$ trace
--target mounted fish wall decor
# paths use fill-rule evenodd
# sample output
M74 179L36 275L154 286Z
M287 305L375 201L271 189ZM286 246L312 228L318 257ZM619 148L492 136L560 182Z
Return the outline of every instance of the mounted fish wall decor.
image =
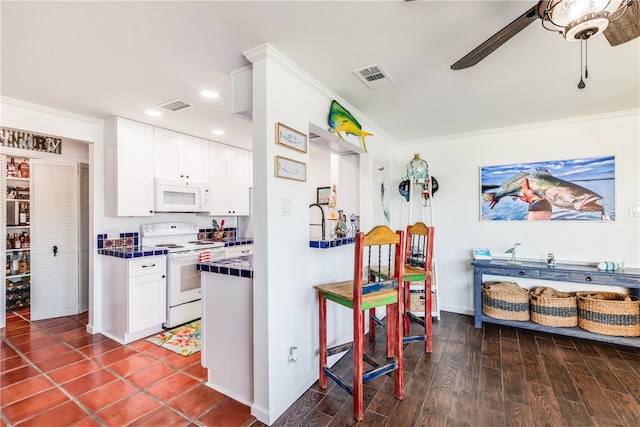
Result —
M344 139L340 132L353 135L360 136L363 149L367 152L365 141L365 136L373 136L373 133L362 131L361 126L357 120L345 109L337 101L333 100L332 102L328 120L329 126L329 131L337 134L342 139Z
M607 157L561 160L533 163L523 163L497 166L481 167L481 217L482 221L511 220L526 220L530 211L539 211L541 206L551 211L549 220L609 221L615 219L615 156Z

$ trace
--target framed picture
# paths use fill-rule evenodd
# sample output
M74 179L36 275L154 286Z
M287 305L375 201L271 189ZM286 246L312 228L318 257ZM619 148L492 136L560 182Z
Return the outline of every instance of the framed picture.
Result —
M521 163L481 167L481 178L480 201L482 221L521 221L539 219L558 221L615 221L615 156L606 156L593 158L567 159L529 163Z
M297 161L287 158L279 156L275 156L275 176L277 177L295 180L300 181L306 181L306 164L302 162Z
M321 205L328 205L331 193L331 187L318 187L317 190L317 203Z
M307 135L291 128L281 123L276 123L276 143L278 144L299 152L306 153L307 151Z

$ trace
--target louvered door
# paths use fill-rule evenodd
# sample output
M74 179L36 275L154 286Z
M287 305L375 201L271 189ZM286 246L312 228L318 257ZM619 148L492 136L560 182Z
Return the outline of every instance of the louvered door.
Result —
M33 160L31 168L32 183L31 196L31 223L32 237L31 260L31 319L36 320L69 315L79 314L78 278L78 201L77 168L75 164L56 163L43 160Z

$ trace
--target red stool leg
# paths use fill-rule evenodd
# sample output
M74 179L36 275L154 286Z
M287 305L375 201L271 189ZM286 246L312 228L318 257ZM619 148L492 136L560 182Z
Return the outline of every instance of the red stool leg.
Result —
M354 377L353 386L354 417L359 421L363 419L363 380L364 368L363 364L364 346L364 311L359 307L354 307L354 322L353 363L354 363L353 372Z
M323 291L319 291L319 384L321 389L327 389L327 378L324 369L327 365L327 332L326 324L327 320L326 311L326 299Z
M432 304L431 277L429 273L425 279L425 353L432 353Z

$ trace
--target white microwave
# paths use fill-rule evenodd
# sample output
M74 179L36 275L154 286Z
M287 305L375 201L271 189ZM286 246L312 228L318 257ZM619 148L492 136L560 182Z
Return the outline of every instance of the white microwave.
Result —
M154 194L155 212L209 212L211 208L210 196L211 192L210 185L207 183L176 180L160 179L156 178L154 181Z

